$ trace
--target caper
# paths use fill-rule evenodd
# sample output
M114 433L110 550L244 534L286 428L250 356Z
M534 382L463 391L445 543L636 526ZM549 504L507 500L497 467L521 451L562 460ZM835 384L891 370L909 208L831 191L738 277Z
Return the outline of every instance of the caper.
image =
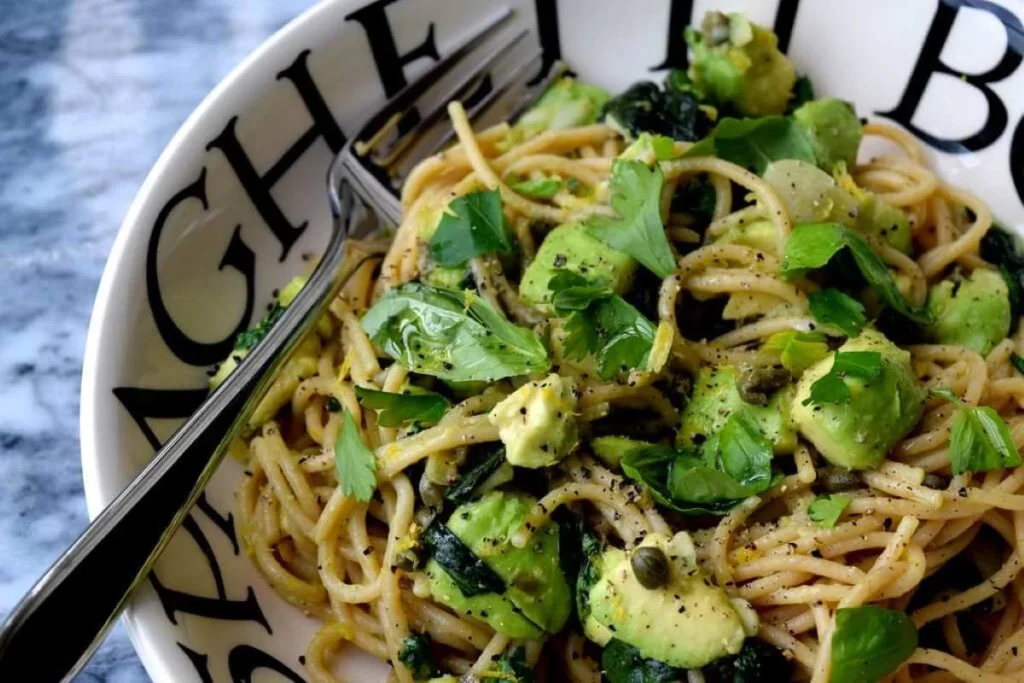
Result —
M744 402L756 405L768 405L770 395L790 382L792 378L791 372L783 367L778 365L764 366L752 366L748 365L741 368L741 372L736 381L737 391Z
M857 472L839 467L825 467L817 470L817 481L822 489L829 493L834 493L851 490L861 487L862 483L861 475Z
M420 478L418 487L421 500L427 507L435 509L442 507L447 487L433 482L425 475Z
M631 566L638 581L643 587L653 590L665 586L669 579L669 566L668 561L663 551L655 547L646 546L636 549L631 558Z
M923 480L923 485L928 488L941 490L947 488L949 484L949 478L933 473L927 473Z

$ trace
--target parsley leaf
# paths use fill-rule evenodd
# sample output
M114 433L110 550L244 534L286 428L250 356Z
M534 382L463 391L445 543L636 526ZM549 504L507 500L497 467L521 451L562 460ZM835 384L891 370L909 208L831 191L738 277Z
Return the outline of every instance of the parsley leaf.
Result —
M681 158L690 158L704 156L714 156L741 166L757 174L762 174L771 162L781 159L796 159L816 164L817 160L810 140L801 127L791 118L780 116L767 116L749 119L723 118L709 136L696 143Z
M660 212L660 198L664 180L660 167L651 168L642 162L619 159L614 162L611 177L611 205L619 217L593 216L587 220L586 227L588 234L615 249L629 254L659 277L664 278L674 272L676 265L665 231Z
M848 249L858 269L867 282L894 311L916 323L925 324L932 322L933 316L927 309L914 307L903 297L886 265L862 237L839 223L833 222L802 223L793 230L786 243L781 273L787 279L802 276L810 270L824 267L841 249Z
M857 337L863 327L867 322L864 306L854 298L836 289L828 288L814 292L809 295L809 304L811 313L817 322L826 325L831 325L843 331L850 337Z
M349 410L344 410L342 426L335 445L335 459L336 471L343 494L362 502L369 502L377 486L376 469L376 458L374 452L367 447L361 438L358 426Z
M982 472L1005 467L1018 467L1022 462L1006 423L993 408L985 406L964 407L955 414L952 423L949 450L952 474L956 475L966 472Z
M810 366L828 356L829 350L825 335L819 332L805 332L793 330L776 333L769 337L762 349L762 353L777 354L783 367L795 375L799 375Z
M491 381L507 377L546 371L550 366L547 350L540 338L534 331L514 324L472 292L458 292L416 283L407 283L389 290L363 317L361 323L368 336L387 354L412 371L452 381L480 380Z
M581 360L589 356L595 357L599 376L607 380L620 371L645 367L656 333L656 326L629 303L603 286L591 284L577 274L562 271L550 279L548 286L553 293L552 302L558 315L567 316L562 326L562 346L565 357L570 360Z
M918 643L918 634L913 622L905 613L870 605L838 609L835 616L835 629L833 633L831 658L832 670L830 683L862 683L866 681L877 681L896 670L912 654Z
M551 177L546 178L525 180L508 183L508 187L517 193L521 195L533 198L548 199L554 196L562 187L562 180Z
M378 418L379 425L385 427L393 427L406 422L419 422L430 424L438 422L450 406L450 402L445 397L433 392L410 394L379 391L357 386L355 390L360 403L365 407L380 411Z
M880 352L866 351L836 352L833 364L828 373L817 380L811 385L810 396L804 400L803 405L834 403L832 404L848 403L852 396L843 378L853 377L870 381L879 378L882 368L882 358Z
M851 500L848 496L835 494L816 497L808 506L808 516L821 528L833 528Z
M504 223L500 194L497 190L472 192L454 199L449 205L429 243L430 255L435 262L444 267L454 267L462 265L477 255L496 252L510 252L512 248Z

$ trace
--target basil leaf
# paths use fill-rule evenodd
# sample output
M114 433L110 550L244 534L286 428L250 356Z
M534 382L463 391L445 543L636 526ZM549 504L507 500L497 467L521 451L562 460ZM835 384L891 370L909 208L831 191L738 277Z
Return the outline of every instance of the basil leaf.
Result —
M768 339L762 349L763 353L777 353L784 368L790 370L794 375L798 375L812 365L828 356L829 350L825 335L819 332L806 332L791 330L774 334Z
M842 249L847 248L865 280L894 311L916 323L925 324L932 322L933 315L924 308L914 308L901 294L889 270L864 239L851 230L836 222L802 223L793 230L786 243L781 273L785 278L800 277L810 270L823 267Z
M809 296L810 312L818 323L825 325L831 325L843 331L850 337L857 337L863 327L867 322L864 306L854 298L836 289L829 288L813 292Z
M375 453L365 445L360 435L359 429L352 415L348 410L344 410L341 429L335 445L335 466L342 493L361 502L368 502L372 497L377 485Z
M461 266L476 255L497 252L510 252L512 248L504 223L500 193L496 190L470 192L451 201L429 243L430 255L435 262L444 267Z
M753 417L745 410L738 410L731 415L719 434L718 451L713 464L741 485L744 490L743 497L759 493L767 489L771 484L772 477L771 468L773 449L771 442L764 436Z
M663 662L642 657L638 649L613 637L605 646L602 652L601 665L605 680L609 683L672 683L686 679L686 673Z
M355 392L362 406L379 411L378 424L384 427L393 427L406 422L419 422L430 424L438 422L450 406L450 402L440 394L429 392L410 394L386 392L356 386Z
M370 338L387 354L411 371L453 381L481 380L490 381L506 377L546 371L551 365L544 344L535 332L512 323L472 292L455 292L418 283L407 283L389 290L362 318L362 326Z
M757 174L762 174L771 162L781 159L796 159L816 164L817 160L811 142L801 127L790 118L781 116L768 116L750 119L723 118L709 136L692 146L681 158L714 156L741 166Z
M882 367L882 358L880 353L871 351L836 352L833 364L828 373L812 383L809 397L803 401L803 405L832 403L837 404L850 402L851 397L850 391L843 379L848 376L866 380L873 380L879 378Z
M851 500L848 496L834 494L815 497L808 507L808 514L811 520L815 522L820 528L833 528Z
M663 183L663 175L659 167L650 168L642 162L619 159L614 162L610 182L612 206L618 217L593 216L586 221L586 229L588 234L615 249L629 254L660 278L665 278L676 270L676 263L667 239L660 212L660 200Z
M562 187L562 180L555 178L545 178L541 179L534 179L515 182L509 182L508 187L517 193L532 198L548 199L554 196Z
M1011 354L1010 360L1015 369L1020 373L1024 374L1024 358L1016 354Z
M870 605L853 608L841 608L836 612L831 655L832 673L829 683L872 683L895 671L913 652L918 643L917 629L905 613Z
M965 472L982 472L1007 467L1015 467L1021 465L1021 458L1017 450L1007 425L993 408L985 406L969 407L965 406L961 408L953 418L950 439L950 456L952 473L956 475Z
M471 597L486 593L504 593L506 588L504 579L485 563L444 524L436 518L422 534L421 539L424 547L430 556L442 567L465 597Z

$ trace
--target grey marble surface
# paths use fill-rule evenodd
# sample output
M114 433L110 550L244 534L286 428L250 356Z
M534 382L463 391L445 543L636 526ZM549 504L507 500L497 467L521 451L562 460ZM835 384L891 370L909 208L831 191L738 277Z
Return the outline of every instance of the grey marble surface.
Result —
M7 614L33 582L86 525L78 442L79 387L85 334L97 286L107 254L124 213L147 172L177 128L213 86L264 39L311 4L309 0L0 0L0 618ZM119 625L77 681L120 683L149 680Z

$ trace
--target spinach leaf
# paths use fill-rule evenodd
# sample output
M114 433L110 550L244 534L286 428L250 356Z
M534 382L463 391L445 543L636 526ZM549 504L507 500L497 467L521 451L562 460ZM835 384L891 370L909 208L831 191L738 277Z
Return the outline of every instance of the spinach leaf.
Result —
M853 608L841 608L836 612L831 655L832 673L829 683L872 683L895 671L913 653L918 641L916 627L905 613L870 605Z
M563 185L562 180L551 177L546 178L526 180L508 183L508 187L519 194L529 197L534 198L548 199L556 195Z
M458 505L469 501L474 490L495 471L499 468L505 460L505 450L503 446L497 446L489 449L480 460L463 474L453 485L449 487L445 495L445 499Z
M368 503L377 487L376 466L376 458L374 452L366 446L362 439L357 425L352 415L348 410L344 410L342 426L335 445L335 462L337 475L343 495Z
M546 371L551 365L544 344L535 332L512 323L472 292L455 292L418 283L406 283L390 290L363 316L362 325L369 337L386 353L411 371L453 381L481 380L490 381L506 377Z
M851 501L850 497L839 494L817 496L808 507L808 515L820 528L833 528L838 520Z
M779 362L794 375L799 375L807 368L828 356L829 350L825 335L819 332L805 332L794 330L777 333L768 338L762 349L762 353L778 354Z
M850 337L857 337L863 327L867 322L864 306L854 298L836 289L828 288L813 292L809 296L809 303L810 311L817 322L826 325L831 325L843 331Z
M1017 327L1022 310L1024 283L1024 246L1016 235L996 224L986 234L981 241L980 250L982 258L998 267L1008 287L1011 310L1012 332Z
M422 534L421 540L427 552L446 572L464 596L469 597L486 593L504 593L506 586L504 580L489 566L485 563L467 546L440 520L435 519Z
M656 331L655 325L621 297L612 293L605 287L591 284L579 275L563 272L552 277L547 287L553 292L552 301L558 315L567 316L563 328L563 352L568 360L581 360L591 355L595 358L599 376L607 380L622 371L645 367Z
M1018 467L1022 462L1007 425L995 410L986 406L962 406L952 420L949 450L952 474L956 475L965 472L980 472L1007 467Z
M425 681L439 675L440 671L435 663L431 649L432 642L429 636L425 634L415 634L402 639L398 660L410 671L415 681Z
M667 84L663 90L651 82L637 82L618 96L605 103L600 118L634 139L644 132L661 134L677 140L694 141L705 135L710 128L710 120L693 93L684 92Z
M816 404L835 404L848 403L851 399L850 389L843 380L848 376L866 380L878 379L882 369L882 358L880 352L866 351L837 352L830 371L812 384L809 397L803 401L803 405Z
M651 168L642 162L619 159L614 162L610 181L611 195L611 205L618 217L593 216L586 221L586 230L588 234L615 249L627 253L661 278L665 278L675 271L676 265L665 231L660 212L660 197L664 179L660 167Z
M750 119L723 118L709 136L692 146L681 158L690 158L704 156L714 156L741 166L757 174L762 174L771 162L782 159L795 159L815 164L817 160L811 142L801 127L790 118L781 116L768 116Z
M537 680L535 673L525 661L525 647L518 645L503 653L497 664L497 671L499 675L495 677L510 683L533 683Z
M691 214L697 219L700 225L705 225L711 222L717 202L717 197L714 187L704 173L692 177L684 183L680 183L672 199L671 209L672 213L685 212Z
M1024 358L1016 354L1011 354L1010 360L1015 369L1020 373L1024 374Z
M914 307L903 297L887 267L864 240L853 231L836 222L802 223L794 229L786 243L781 273L786 278L801 277L810 270L823 267L841 250L847 249L865 280L879 295L885 303L898 313L916 323L925 324L932 322L932 316L927 309Z
M378 422L382 427L393 427L406 422L418 422L429 424L438 422L450 406L450 402L444 396L431 392L412 394L385 392L356 386L355 391L362 406L379 411Z
M635 647L613 637L603 649L601 663L605 679L610 683L673 683L686 679L686 672L657 660L643 658Z
M476 255L497 252L510 252L512 248L504 223L500 193L496 190L486 191L475 191L459 197L451 201L429 243L430 255L435 262L444 267L461 266Z

